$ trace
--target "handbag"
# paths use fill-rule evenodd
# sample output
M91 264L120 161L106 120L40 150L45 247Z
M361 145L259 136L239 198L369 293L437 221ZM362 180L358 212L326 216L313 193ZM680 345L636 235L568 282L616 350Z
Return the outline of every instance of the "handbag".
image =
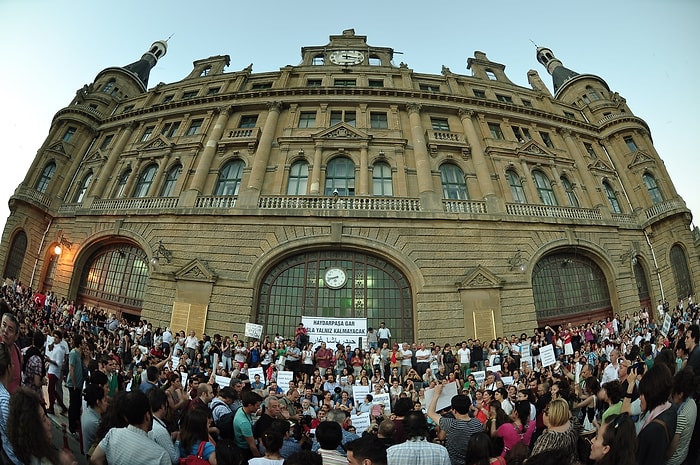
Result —
M203 458L204 448L206 444L206 441L200 441L200 443L197 451L197 455L188 455L187 457L181 458L179 464L182 465L209 465L209 461Z

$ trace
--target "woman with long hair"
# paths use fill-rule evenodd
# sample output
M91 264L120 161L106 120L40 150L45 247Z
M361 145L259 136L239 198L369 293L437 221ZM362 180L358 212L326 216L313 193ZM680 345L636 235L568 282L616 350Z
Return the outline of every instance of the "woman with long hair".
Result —
M179 434L179 451L182 459L191 455L200 456L212 465L217 465L215 450L215 445L210 441L208 432L210 416L207 410L200 408L194 408L185 414L182 421Z
M58 450L53 444L52 424L44 409L43 403L36 393L26 388L20 388L11 396L10 405L10 414L7 424L7 430L8 438L13 448L15 456L24 464L39 465L69 465L75 463L75 458L69 450Z
M529 421L530 411L530 407L528 401L517 401L509 423L505 423L497 428L495 422L491 424L491 428L490 432L492 438L502 438L504 443L503 449L500 455L504 457L517 443L522 442L529 445L533 432L535 431L536 425L534 420Z
M166 415L166 423L174 430L183 411L189 403L189 398L183 388L181 374L178 372L170 372L167 376L167 380L163 388L168 399L169 408Z
M598 429L596 436L591 440L591 449L589 458L597 465L635 465L637 462L635 456L638 442L635 430L635 426L628 414L623 414L619 415L611 415L601 425Z
M248 464L251 465L283 465L285 459L279 454L283 444L283 436L273 428L270 428L262 434L260 439L264 447L265 451L264 457L260 457L249 459Z

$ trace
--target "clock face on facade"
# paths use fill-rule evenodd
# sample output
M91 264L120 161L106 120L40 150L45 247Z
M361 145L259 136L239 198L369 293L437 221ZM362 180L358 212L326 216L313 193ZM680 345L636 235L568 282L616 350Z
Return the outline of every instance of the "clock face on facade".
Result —
M333 267L326 270L324 277L324 281L326 286L332 289L337 289L341 288L346 284L347 280L347 274L342 268Z
M335 51L330 54L329 58L332 63L339 65L355 65L361 63L364 59L364 55L362 52L353 50L342 50L338 51Z

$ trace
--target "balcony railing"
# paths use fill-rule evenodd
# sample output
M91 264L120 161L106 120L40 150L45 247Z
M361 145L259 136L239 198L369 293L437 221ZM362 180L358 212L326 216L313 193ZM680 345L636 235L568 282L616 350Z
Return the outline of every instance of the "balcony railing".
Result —
M487 213L487 207L486 202L482 201L464 200L442 200L443 206L445 212L452 213L477 213L482 214Z
M685 207L682 202L678 200L669 200L656 204L649 208L645 211L647 220L656 216L676 209L681 209Z
M92 205L92 210L104 211L105 210L145 210L172 209L178 206L178 197L145 197L143 198L109 199L105 199L95 200Z
M313 197L307 196L289 197L285 196L273 197L267 196L259 198L258 207L262 209L282 209L345 210L390 211L414 212L421 211L420 199L385 197Z
M223 208L230 209L234 208L236 204L237 198L236 196L201 196L196 199L195 208L202 209L206 209Z
M566 219L587 220L601 220L602 216L599 210L595 209L540 205L512 203L506 203L506 210L508 215L513 215L539 217L562 218Z
M32 188L26 187L20 187L16 192L16 196L22 197L35 203L46 208L50 208L51 204L51 198L45 194Z

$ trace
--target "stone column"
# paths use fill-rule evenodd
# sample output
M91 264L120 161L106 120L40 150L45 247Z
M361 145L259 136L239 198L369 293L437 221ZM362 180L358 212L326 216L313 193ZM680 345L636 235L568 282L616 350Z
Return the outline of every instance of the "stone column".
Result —
M247 186L243 195L239 195L239 204L243 207L256 207L262 188L267 168L276 130L281 108L281 102L268 102L268 112L257 148L253 158L253 162Z
M554 164L551 168L554 178L551 182L557 199L558 205L565 206L573 206L569 205L568 196L562 185L559 172Z
M228 118L232 107L224 107L219 110L219 114L195 168L195 172L189 189L197 191L200 195L203 192L206 182L219 141L228 122Z
M358 195L364 196L369 195L369 187L368 149L367 144L363 143L361 147L360 157L359 180L359 186Z
M76 147L73 153L71 164L67 171L62 172L66 175L62 182L59 190L56 195L57 198L63 200L81 164L85 157L87 151L91 149L95 140L95 132L92 128L84 127L80 131L88 131L91 133L89 138L79 147Z
M496 193L496 188L491 177L491 173L483 149L480 138L475 129L475 124L472 118L476 117L476 113L472 110L464 109L460 109L458 113L461 120L465 135L470 147L472 160L475 168L477 180L480 190L491 211L491 207L500 212L505 211L505 204L503 199L499 199Z
M587 202L583 203L589 207L596 208L605 204L599 193L601 188L588 168L588 164L587 155L584 155L580 149L580 145L573 139L571 131L565 129L562 133L565 144L569 153L576 163L577 169L583 183L581 191L587 196ZM573 184L573 180L569 179ZM579 199L580 201L585 199Z
M442 210L442 204L434 189L431 166L430 157L428 153L424 133L425 131L421 123L420 116L421 105L417 104L407 104L411 130L413 149L416 167L418 188L421 202L426 210Z
M537 204L541 203L541 199L528 165L524 160L521 160L521 169L523 173L522 177L522 181L523 187L527 194L528 199L528 203L533 204Z
M134 184L139 177L141 173L140 174L140 169L142 165L142 160L138 160L134 165L128 179L123 192L123 197L131 197L133 193L132 190Z
M320 178L322 159L322 147L319 143L315 147L311 177L309 185L309 194L314 195L318 195L320 192Z
M172 153L172 145L167 154L160 160L155 177L148 190L147 197L153 197L157 196L158 190L160 189L162 180L165 174L170 157Z
M90 190L92 196L103 198L107 184L111 176L115 174L115 168L121 154L128 141L131 137L136 126L135 122L130 124L127 124L121 132L120 136L114 147L112 148L105 164L99 172L98 177L92 188Z

